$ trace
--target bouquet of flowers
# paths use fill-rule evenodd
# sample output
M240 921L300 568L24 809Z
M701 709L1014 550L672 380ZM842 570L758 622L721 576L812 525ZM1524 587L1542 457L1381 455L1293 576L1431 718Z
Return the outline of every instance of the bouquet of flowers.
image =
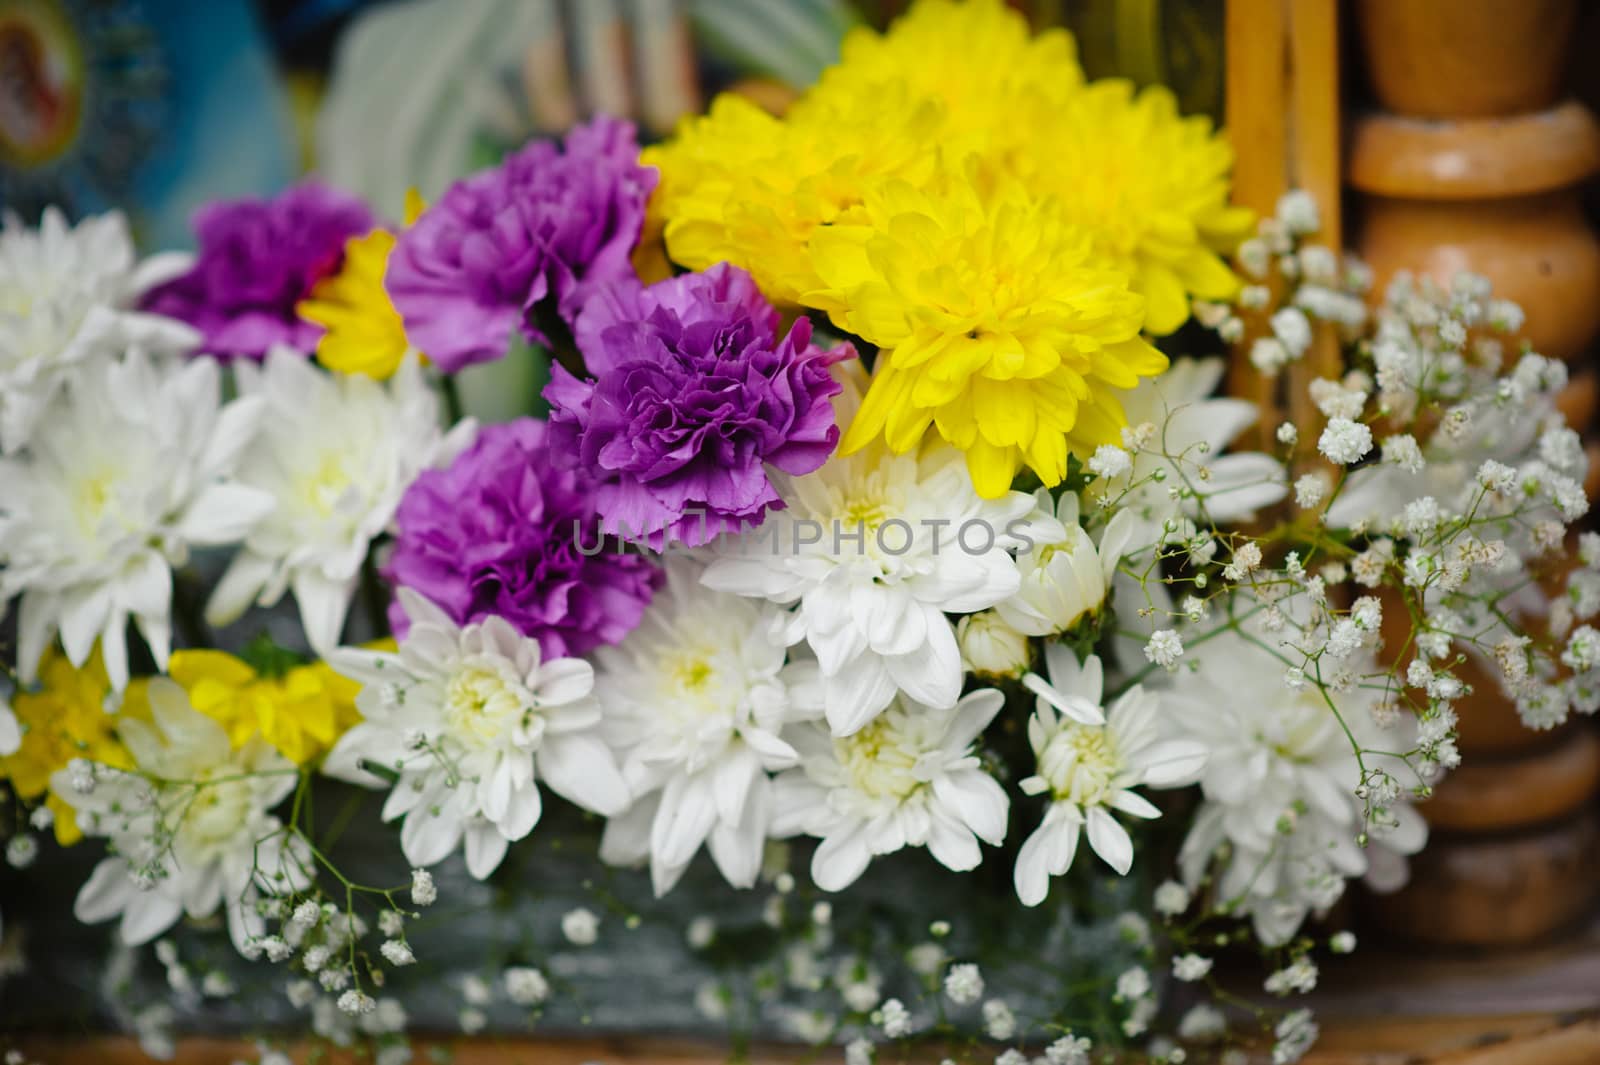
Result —
M113 1012L160 1052L173 1029L235 1007L288 1035L371 1043L381 1063L408 1060L406 989L456 988L460 1028L593 1017L619 989L678 995L727 1028L844 1046L853 1065L904 1039L935 1037L966 1060L1070 1065L1135 1048L1159 1061L1231 1060L1230 1040L1268 1040L1275 1062L1296 1061L1318 1030L1292 997L1316 985L1318 952L1354 949L1336 906L1351 880L1395 889L1427 834L1414 804L1457 762L1454 715L1472 666L1540 730L1600 706L1600 536L1568 530L1586 511L1584 447L1554 407L1565 369L1514 342L1522 314L1467 275L1446 286L1400 276L1374 301L1366 269L1316 242L1316 204L1294 192L1262 220L1229 202L1230 147L1162 89L1084 80L1065 32L1035 35L997 0L922 0L886 33L853 31L837 64L779 117L734 94L642 152L629 125L605 117L523 148L389 225L348 196L308 182L268 202L216 202L196 217L197 255L137 260L119 216L7 224L0 248L0 597L16 608L13 692L0 720L8 865L44 876L44 838L96 859L74 892L79 922L117 922L106 995L124 997L150 943L163 993ZM1336 375L1311 382L1305 418L1272 426L1251 403L1217 394L1225 363L1178 353L1225 342L1271 375L1329 343L1344 353ZM464 416L456 377L475 364L548 355L541 410L495 425ZM519 913L513 932L463 944L450 922L499 907ZM583 960L603 934L635 957L622 972ZM371 883L340 857L354 844L383 857ZM692 960L644 979L668 940ZM326 811L380 794L379 820ZM452 963L426 979L430 925Z

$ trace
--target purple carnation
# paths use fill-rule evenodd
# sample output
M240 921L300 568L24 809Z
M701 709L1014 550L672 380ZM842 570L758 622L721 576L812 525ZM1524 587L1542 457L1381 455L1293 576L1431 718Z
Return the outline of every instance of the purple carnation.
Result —
M571 324L591 288L634 276L630 254L640 235L647 200L657 180L655 170L639 166L633 125L604 115L567 133L562 151L549 141L537 141L508 156L500 165L457 182L398 239L384 282L411 338L445 372L504 356L514 327L533 341L546 342L533 320L536 304L553 295L558 313Z
M811 322L801 317L780 341L778 313L767 303L748 274L726 263L699 274L685 274L647 287L625 283L593 296L577 322L575 335L594 381L580 380L556 365L544 394L551 404L552 445L600 478L597 502L605 530L613 535L638 536L658 547L671 540L698 547L718 534L759 524L768 509L783 505L766 472L767 465L794 476L808 473L823 465L839 438L830 399L842 390L828 366L856 354L848 343L829 350L811 344Z
M317 281L339 269L346 240L370 232L377 224L367 207L357 198L311 181L294 186L270 200L246 199L209 203L197 211L194 220L198 246L197 260L188 272L152 290L143 301L145 309L190 323L204 335L201 351L224 358L245 357L260 360L274 344L285 344L301 352L312 352L324 329L299 317L295 308Z
M661 573L646 557L602 546L591 481L583 471L552 464L545 422L525 418L482 428L472 446L445 469L423 472L407 491L397 511L398 537L384 574L394 583L415 589L463 624L498 614L523 633L538 639L546 656L572 656L619 641L639 623ZM390 608L390 622L397 635L404 633L408 622L397 601Z

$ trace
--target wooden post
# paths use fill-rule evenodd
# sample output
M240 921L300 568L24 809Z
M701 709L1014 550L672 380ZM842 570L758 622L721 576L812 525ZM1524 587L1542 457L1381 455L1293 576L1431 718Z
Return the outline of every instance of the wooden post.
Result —
M1225 51L1227 58L1225 94L1225 122L1236 156L1233 181L1235 201L1263 215L1270 215L1287 187L1288 133L1285 101L1288 95L1288 12L1286 0L1228 0L1225 16ZM1236 347L1228 378L1229 393L1256 403L1261 417L1246 444L1264 446L1280 416L1276 381L1260 373L1248 360L1250 345L1267 329L1260 316L1246 315L1246 335Z

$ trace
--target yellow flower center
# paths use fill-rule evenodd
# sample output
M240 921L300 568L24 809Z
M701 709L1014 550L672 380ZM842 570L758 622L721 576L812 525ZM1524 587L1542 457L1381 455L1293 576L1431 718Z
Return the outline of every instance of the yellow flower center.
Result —
M445 711L446 721L452 735L469 746L486 747L501 740L511 723L529 709L519 691L498 672L479 666L469 666L454 675L447 685Z
M1120 754L1110 733L1105 728L1070 724L1051 737L1038 759L1039 775L1049 783L1055 799L1085 806L1104 805L1114 790L1113 782L1123 768Z
M316 468L300 479L298 487L300 497L311 511L323 517L330 516L351 483L351 478L344 466L342 453L331 451L324 454Z
M225 845L234 840L245 826L253 806L251 782L239 775L238 767L228 766L218 771L231 778L212 783L213 773L201 774L197 788L184 816L182 830L190 842L207 849Z
M848 775L854 789L875 798L907 799L925 785L915 773L917 755L906 744L890 713L880 715L852 736L834 740L836 756Z
M87 536L93 537L102 529L108 518L117 518L120 512L116 488L123 475L110 461L102 461L76 478L70 496L73 514L81 531Z
M703 647L679 647L662 658L659 668L671 705L677 708L680 716L695 719L733 713L737 708L737 699L730 699L728 686L718 666L714 651Z

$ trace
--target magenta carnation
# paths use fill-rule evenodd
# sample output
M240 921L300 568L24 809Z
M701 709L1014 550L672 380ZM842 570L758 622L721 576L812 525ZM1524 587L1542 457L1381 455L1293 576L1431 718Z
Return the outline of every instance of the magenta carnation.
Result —
M848 343L827 350L811 343L811 322L801 317L780 340L778 313L767 303L748 274L726 263L702 273L682 275L650 286L620 284L594 296L578 319L575 335L593 380L580 380L557 365L544 394L550 403L553 446L600 478L597 501L606 532L645 540L657 547L673 540L697 547L720 533L752 526L782 503L768 476L767 466L797 476L822 466L839 439L830 399L842 390L828 366L856 354Z
M152 290L144 299L145 309L190 323L204 335L200 351L226 358L263 358L270 347L280 343L309 354L323 333L322 327L299 318L295 308L317 281L338 269L346 240L370 232L377 223L361 200L311 181L294 186L270 200L244 199L206 204L194 217L198 248L195 263L186 273Z
M604 115L567 133L562 151L549 141L537 141L508 156L500 165L457 182L397 240L384 283L412 341L446 372L504 356L514 328L533 341L547 342L534 322L535 307L548 297L569 325L593 287L634 276L630 254L640 235L647 199L656 182L655 170L639 166L633 125Z
M538 639L546 656L578 656L599 645L617 643L637 625L659 579L659 570L648 559L601 538L591 482L583 471L553 464L545 422L527 418L482 428L473 444L445 469L423 472L408 490L397 511L398 538L384 573L391 582L415 589L463 624L491 615L502 616L521 632ZM389 610L395 634L402 635L408 623L397 602Z

